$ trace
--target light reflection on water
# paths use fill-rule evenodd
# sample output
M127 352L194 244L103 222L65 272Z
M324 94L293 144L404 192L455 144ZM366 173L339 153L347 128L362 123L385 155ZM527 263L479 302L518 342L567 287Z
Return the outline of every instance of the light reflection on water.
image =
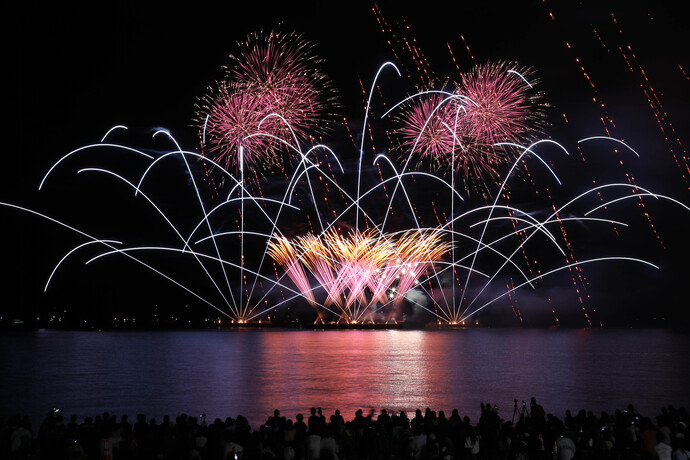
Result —
M0 335L0 415L28 413L36 425L51 406L60 407L66 415L94 416L106 411L119 415L144 413L151 417L207 414L209 419L243 414L255 427L277 409L290 418L320 406L327 417L337 408L350 420L358 408L414 411L428 407L448 413L455 408L476 422L481 401L499 405L500 415L507 420L512 418L514 398L528 401L532 395L551 413L562 418L566 409L610 410L632 403L646 415L655 416L664 404L689 405L690 335L661 330L474 329L445 331L365 330L336 331L252 330L210 331L102 332L49 331Z

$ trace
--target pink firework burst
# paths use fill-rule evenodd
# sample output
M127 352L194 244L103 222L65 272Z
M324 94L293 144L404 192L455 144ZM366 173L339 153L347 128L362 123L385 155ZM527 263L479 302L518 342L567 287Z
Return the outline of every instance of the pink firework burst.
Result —
M524 144L530 141L545 125L544 105L541 101L543 95L534 89L533 71L513 63L499 62L476 66L471 72L461 75L460 83L455 85L454 95L432 91L414 100L400 118L402 126L399 130L406 159L412 155L419 159L418 164L429 163L433 170L453 169L462 176L466 191L473 189L486 195L500 178L500 169L515 158L515 149L500 143Z
M544 127L545 121L541 93L532 88L538 82L533 77L534 72L531 68L522 67L513 62L500 61L476 66L469 72L461 75L461 80L456 89L457 93L468 98L467 111L463 119L463 129L469 137L476 139L478 144L493 146L498 143L507 142L522 143Z
M261 134L274 134L276 122L273 118L264 119L270 112L263 101L254 95L248 93L233 91L225 85L221 85L214 91L210 91L206 104L205 135L209 146L209 151L217 162L224 165L226 169L239 169L240 153L240 147L243 147L243 162L246 167L251 168L257 165L265 167L275 161L276 157L270 154L276 141L273 137Z
M452 152L458 145L453 133L457 103L454 99L448 100L448 96L437 92L430 92L425 97L415 100L401 118L402 127L398 130L401 135L404 149L412 154L416 154L421 159L429 160L435 165L441 165L448 161Z
M486 143L484 139L476 136L475 128L472 124L472 119L468 117L470 101L456 94L428 92L413 102L400 119L402 126L398 131L402 137L402 146L406 162L408 158L417 158L417 169L428 164L432 170L453 170L463 174L465 188L469 191L471 183L479 182L485 187L485 182L493 183L497 177L495 166L505 160L500 155L501 151Z
M239 53L231 56L232 64L225 67L225 80L218 84L218 90L210 89L197 113L197 122L203 125L209 150L228 167L238 164L239 145L244 147L245 165L259 169L268 169L281 164L295 152L285 144L295 147L295 142L312 141L325 130L329 115L328 110L334 106L334 97L328 79L316 68L321 62L313 52L314 45L297 34L282 35L274 31L267 34L255 33L239 44Z
M531 68L523 67L514 62L499 62L475 66L470 72L461 75L461 81L456 86L456 93L468 98L462 118L459 124L459 130L465 142L462 149L455 151L455 167L458 172L462 172L466 190L470 191L470 184L474 184L475 188L484 192L489 192L488 184L492 184L501 179L501 168L515 160L516 149L504 144L509 143L521 145L530 143L544 127L546 123L543 99L543 93L534 90L534 85L538 82Z

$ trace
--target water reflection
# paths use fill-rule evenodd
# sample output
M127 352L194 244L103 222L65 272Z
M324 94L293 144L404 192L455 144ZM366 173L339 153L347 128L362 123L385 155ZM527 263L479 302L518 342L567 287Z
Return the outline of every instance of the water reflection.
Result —
M253 330L122 332L41 331L34 333L0 335L0 416L20 412L39 420L52 406L61 407L64 413L92 416L106 411L133 416L140 412L152 417L207 414L209 418L245 415L254 426L264 421L276 408L292 419L299 412L307 414L310 407L321 407L327 417L338 408L346 419L352 419L356 410L403 410L410 412L428 407L448 413L455 408L476 422L481 402L497 404L502 418L511 420L514 398L527 401L534 395L546 411L562 417L566 409L611 410L633 403L644 413L656 414L663 404L690 405L687 383L690 379L690 336L662 330L558 330L480 329L449 331L345 331Z
M386 408L406 410L419 406L431 405L436 399L432 398L438 389L437 375L445 368L443 361L433 357L433 345L423 331L350 331L345 333L330 331L298 332L294 331L278 332L262 335L261 375L255 385L263 390L258 396L259 406L269 407L277 401L287 402L280 408L284 413L295 414L319 406L329 413L339 408L342 413L353 415L358 408Z

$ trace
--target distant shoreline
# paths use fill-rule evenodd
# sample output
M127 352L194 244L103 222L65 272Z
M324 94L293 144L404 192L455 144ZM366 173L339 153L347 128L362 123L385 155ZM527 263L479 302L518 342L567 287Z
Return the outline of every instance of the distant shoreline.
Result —
M7 332L25 332L43 330L83 331L170 331L193 330L274 330L278 329L291 330L336 330L340 331L349 330L421 330L425 331L438 330L511 329L565 329L569 330L586 329L596 330L605 329L613 330L630 329L664 329L682 332L690 332L690 328L682 324L652 323L634 325L618 324L606 326L546 325L527 326L499 325L459 325L441 324L434 322L424 324L420 323L360 323L356 324L334 323L317 324L256 322L252 323L242 323L200 324L196 323L186 324L100 324L49 324L24 322L18 323L0 322L0 331Z

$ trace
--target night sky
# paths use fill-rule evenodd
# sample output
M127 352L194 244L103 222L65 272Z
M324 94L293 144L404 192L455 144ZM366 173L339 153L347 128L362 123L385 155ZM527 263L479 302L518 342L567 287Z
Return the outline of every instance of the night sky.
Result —
M107 222L107 206L121 198L93 195L96 183L75 179L79 162L67 164L43 192L36 191L42 177L54 162L72 149L97 141L111 127L120 123L146 134L158 127L167 128L188 151L197 147L197 131L192 126L195 103L209 85L222 76L221 67L247 34L261 30L297 31L318 45L316 50L340 97L339 116L360 125L364 111L364 94L380 65L391 60L402 69L403 77L384 76L380 88L392 98L414 91L421 80L399 39L413 40L440 81L458 75L449 48L462 71L489 60L515 60L536 70L549 107L546 137L562 143L579 159L556 167L564 183L554 194L565 201L593 183L633 180L640 185L690 205L688 158L688 93L687 24L674 2L571 2L533 1L511 2L391 2L244 2L196 2L176 8L164 2L129 2L78 6L57 3L46 6L25 5L17 19L16 48L10 50L9 114L0 201L31 208L95 233L132 222ZM562 325L586 326L582 311L587 311L594 325L687 325L688 229L690 212L677 205L648 201L634 212L620 214L631 225L617 236L593 230L571 235L586 256L623 255L645 259L660 266L659 270L619 263L585 267L588 286L584 308L567 277L545 283L536 290L519 290L516 301L496 303L481 313L482 324L539 326L554 324L554 308ZM152 309L195 316L216 315L168 283L124 260L86 266L76 260L61 271L47 294L42 288L59 258L84 240L44 220L1 206L4 274L0 286L0 314L5 320L57 314L97 317ZM639 159L626 150L585 143L578 152L578 139L605 134L624 141L640 154ZM324 143L342 146L345 162L357 154L340 128ZM381 30L380 19L386 21L393 33ZM135 206L129 216L138 220ZM514 312L520 308L523 324Z

